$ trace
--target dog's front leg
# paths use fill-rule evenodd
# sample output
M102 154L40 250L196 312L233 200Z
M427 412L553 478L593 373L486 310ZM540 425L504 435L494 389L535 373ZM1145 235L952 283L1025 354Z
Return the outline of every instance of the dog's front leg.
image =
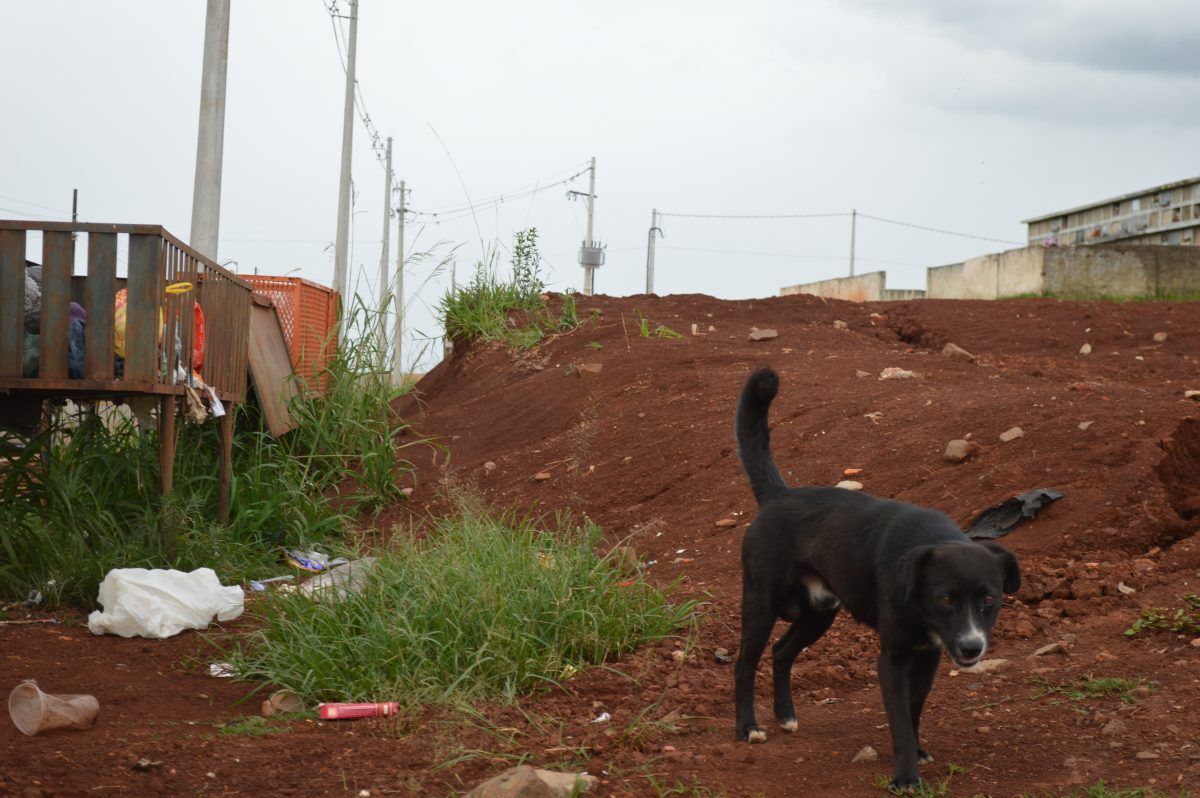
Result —
M894 766L892 788L897 790L912 791L919 785L918 762L918 743L912 721L910 709L910 674L912 654L907 650L890 647L885 644L880 653L877 664L883 700L892 737Z

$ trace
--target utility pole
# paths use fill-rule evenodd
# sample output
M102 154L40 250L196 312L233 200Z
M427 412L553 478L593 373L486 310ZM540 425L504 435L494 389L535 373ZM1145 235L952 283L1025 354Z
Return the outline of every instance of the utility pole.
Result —
M857 213L856 209L852 209L851 233L850 246L849 269L849 276L853 277L855 274L855 250L856 228L856 219Z
M217 254L222 168L225 101L230 10L230 0L208 0L207 6L203 56L201 93L190 241L191 246L207 257L216 260Z
M343 317L339 336L344 342L349 322L344 316L349 304L347 296L348 280L348 252L350 213L351 161L353 141L353 121L356 81L355 77L358 0L350 0L350 25L347 55L343 123L343 132L337 227L335 250L335 287L341 298Z
M656 209L652 209L652 224L649 230L648 239L646 271L646 286L645 293L649 295L654 293L654 276L655 250L656 238L662 235L662 231L658 225L658 214Z
M378 321L377 338L381 371L387 367L387 339L386 320L389 280L388 281L391 210L392 146L392 138L388 137L386 141L385 180L385 200L384 205L382 247L379 269L378 292Z
M596 160L594 156L590 160L589 177L589 188L587 210L587 223L585 247L590 250L593 246L593 233L595 190L595 178ZM594 291L594 274L595 266L584 264L585 271L583 293L587 295L592 295Z
M399 203L397 214L398 224L395 286L393 296L395 317L394 322L394 348L392 374L392 386L397 387L402 384L404 377L402 358L402 342L404 327L404 244L406 201L405 180L400 180Z

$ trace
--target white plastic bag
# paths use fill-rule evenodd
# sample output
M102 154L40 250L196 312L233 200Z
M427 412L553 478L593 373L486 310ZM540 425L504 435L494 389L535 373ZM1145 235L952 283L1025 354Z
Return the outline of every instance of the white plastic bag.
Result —
M127 568L111 570L100 585L98 599L104 610L90 613L87 626L94 635L109 633L125 637L168 638L185 629L204 629L211 623L214 616L221 622L238 618L244 610L244 594L240 586L223 587L211 568L201 568L188 573L176 570Z

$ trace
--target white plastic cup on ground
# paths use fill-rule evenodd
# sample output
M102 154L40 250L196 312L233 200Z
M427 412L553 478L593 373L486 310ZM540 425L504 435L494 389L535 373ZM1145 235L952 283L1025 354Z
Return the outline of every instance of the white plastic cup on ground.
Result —
M8 707L12 721L23 734L30 736L43 732L58 729L87 729L95 724L99 711L99 703L94 696L83 694L54 695L42 692L34 680L24 680L10 692Z

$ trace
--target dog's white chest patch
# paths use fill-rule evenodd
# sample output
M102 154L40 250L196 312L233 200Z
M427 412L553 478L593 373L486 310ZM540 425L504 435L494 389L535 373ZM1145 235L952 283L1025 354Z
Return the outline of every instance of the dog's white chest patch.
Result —
M801 579L804 586L808 593L811 604L817 607L834 607L840 605L840 600L825 581L815 575L807 575Z

